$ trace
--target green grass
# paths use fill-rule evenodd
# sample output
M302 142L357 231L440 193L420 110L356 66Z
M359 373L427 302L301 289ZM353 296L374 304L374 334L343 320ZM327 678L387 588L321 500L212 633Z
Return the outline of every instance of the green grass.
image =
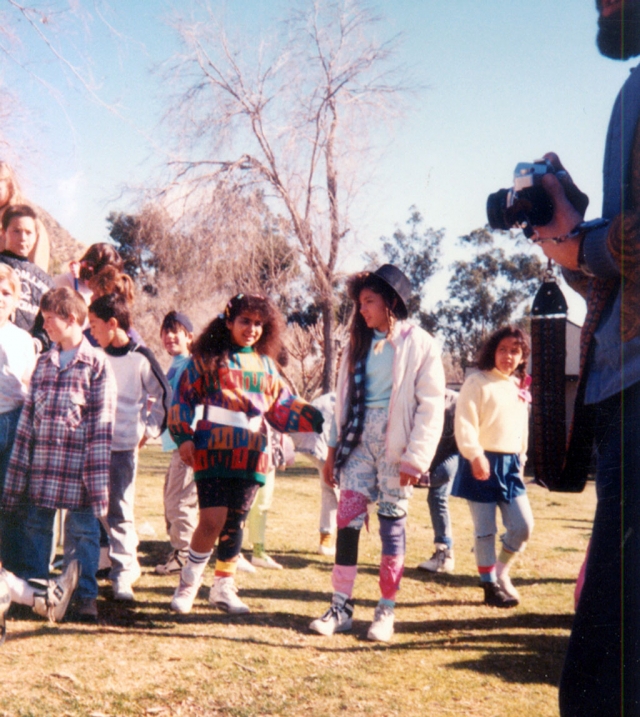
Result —
M485 717L557 715L557 686L572 619L574 582L587 545L595 502L592 484L580 495L551 494L532 485L529 492L536 522L532 538L512 573L523 604L508 612L484 607L473 560L471 521L464 501L451 499L456 559L456 574L444 576L423 574L414 567L433 551L433 537L426 504L426 491L416 489L411 504L406 568L396 610L396 635L390 646L368 643L365 635L379 595L377 580L380 544L374 515L370 533L362 533L353 632L325 638L308 632L308 623L326 609L330 596L331 561L316 554L319 495L318 475L304 461L278 478L267 534L267 548L286 568L282 571L260 570L256 575L238 574L242 598L251 606L252 614L231 618L209 607L204 586L191 615L176 616L167 609L177 578L156 576L152 569L167 553L161 491L168 457L152 446L142 451L137 488L137 525L151 526L156 536L143 536L139 548L143 575L136 587L137 602L132 608L112 601L109 583L101 583L101 622L97 627L72 624L50 625L39 619L9 621L7 643L0 650L0 717L139 715L322 716L462 715ZM204 584L211 585L212 570L209 566Z

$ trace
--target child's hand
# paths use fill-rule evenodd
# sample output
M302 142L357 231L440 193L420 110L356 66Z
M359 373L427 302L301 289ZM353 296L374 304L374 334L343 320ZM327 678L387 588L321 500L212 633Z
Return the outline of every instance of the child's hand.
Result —
M194 468L195 460L195 445L193 441L186 441L179 446L179 454L182 461L189 467Z
M472 473L475 479L480 480L488 480L491 474L490 465L485 455L483 455L476 458L471 462Z
M420 478L420 475L415 475L407 473L400 471L400 486L403 487L417 484Z
M334 476L335 448L329 448L328 455L322 469L322 476L325 484L334 489L338 484Z

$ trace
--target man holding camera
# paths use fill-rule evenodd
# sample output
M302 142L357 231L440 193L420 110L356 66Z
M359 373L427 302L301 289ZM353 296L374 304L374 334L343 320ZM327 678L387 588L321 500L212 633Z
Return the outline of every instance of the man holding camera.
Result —
M584 587L578 605L560 685L561 716L640 715L640 241L640 67L633 69L614 106L606 140L602 220L583 223L581 215L566 197L571 181L569 175L549 173L541 180L554 205L553 219L547 225L534 227L534 236L546 255L561 265L568 282L586 297L588 309L581 340L581 380L574 421L592 427L598 452L596 486L598 500ZM640 0L596 0L599 17L598 47L602 55L623 61L640 54ZM545 156L558 170L563 168L556 154Z

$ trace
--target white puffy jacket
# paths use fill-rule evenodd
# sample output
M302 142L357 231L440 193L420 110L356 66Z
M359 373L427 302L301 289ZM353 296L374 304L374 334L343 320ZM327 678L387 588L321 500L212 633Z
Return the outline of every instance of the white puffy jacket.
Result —
M428 470L436 450L443 429L445 380L440 351L434 339L426 331L406 321L398 321L388 339L394 347L393 376L386 441L386 456L388 461L401 463L401 472L418 475ZM349 382L348 349L343 357L338 377L336 403L336 418L338 429L338 438L347 416L347 395Z

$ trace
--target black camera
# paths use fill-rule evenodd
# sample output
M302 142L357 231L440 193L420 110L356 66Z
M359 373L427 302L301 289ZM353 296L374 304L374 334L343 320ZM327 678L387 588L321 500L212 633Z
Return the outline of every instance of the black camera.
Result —
M554 209L551 199L541 184L541 179L545 174L552 173L560 178L567 175L564 170L556 170L549 161L543 161L528 163L524 162L518 163L514 171L514 180L513 187L509 189L501 189L494 193L490 194L487 200L487 215L490 226L494 229L506 230L518 226L529 239L534 233L533 226L542 226L547 224L552 220Z

